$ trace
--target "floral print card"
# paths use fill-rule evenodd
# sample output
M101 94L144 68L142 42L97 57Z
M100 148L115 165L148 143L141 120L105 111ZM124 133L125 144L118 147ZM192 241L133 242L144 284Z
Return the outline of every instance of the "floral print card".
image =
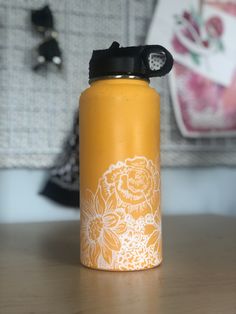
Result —
M195 0L183 0L179 1L167 0L160 0L158 4L149 33L148 42L157 42L164 46L172 52L176 61L205 76L224 86L228 86L233 76L234 67L236 66L236 39L234 41L236 29L236 19L232 17L228 14L211 5Z
M199 1L174 1L164 0L159 2L158 14L155 14L150 33L148 37L148 43L157 42L164 45L170 49L174 56L175 62L172 72L169 76L170 80L170 87L177 124L183 136L190 137L215 137L236 136L236 64L236 60L234 51L236 42L234 34L236 30L236 1L208 1L199 8ZM170 25L165 21L166 17L170 20L170 14L174 23L178 23L179 16L184 25L179 34L179 28L174 27L175 24ZM169 3L170 12L164 13L163 8ZM209 14L206 20L201 13L205 11L206 7ZM219 61L215 63L215 70L212 71L212 60L217 60L217 57ZM165 25L165 30L158 29L158 25ZM231 61L231 66L230 70L225 68ZM198 7L199 14L195 13ZM207 50L210 46L211 53ZM227 28L227 36L224 34ZM202 27L202 22L206 27ZM212 58L211 54L216 54Z

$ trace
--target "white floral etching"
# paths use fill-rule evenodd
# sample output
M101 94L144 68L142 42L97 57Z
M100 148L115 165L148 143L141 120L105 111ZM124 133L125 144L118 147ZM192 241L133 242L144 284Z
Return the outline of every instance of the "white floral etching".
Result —
M100 179L95 193L88 190L81 197L81 260L83 264L90 267L111 270L135 270L153 267L161 263L161 231L160 208L160 199L159 164L142 156L132 158L129 158L124 161L120 161L110 167L103 175Z

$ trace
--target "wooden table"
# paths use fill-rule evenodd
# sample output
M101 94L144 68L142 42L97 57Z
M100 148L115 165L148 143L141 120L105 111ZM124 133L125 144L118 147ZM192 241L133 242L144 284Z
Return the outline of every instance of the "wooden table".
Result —
M79 265L79 222L42 223L17 225L0 225L0 314L42 314L46 313L55 314L109 314L164 314L168 313L191 314L236 314L236 218L213 216L173 216L164 218L164 250L165 258L163 264L158 268L150 270L128 273L113 273L90 270Z

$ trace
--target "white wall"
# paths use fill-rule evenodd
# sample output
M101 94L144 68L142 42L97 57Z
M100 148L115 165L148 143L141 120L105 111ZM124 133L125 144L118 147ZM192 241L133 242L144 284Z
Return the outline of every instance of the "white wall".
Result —
M184 214L205 213L230 214L236 214L236 169L224 168L218 168L202 169L162 169L162 194L163 212L166 214ZM46 177L47 172L44 170L30 170L12 169L10 170L0 170L0 222L16 222L62 220L79 219L79 214L78 210L65 208L46 199L38 194Z
M38 195L46 178L47 171L43 170L23 170L19 169L15 170L11 169L12 170L0 170L0 222L16 222L39 221L62 220L79 219L79 211L75 209L69 209L47 200L45 197Z
M197 168L193 169L164 169L162 179L163 203L163 208L165 213L176 214L181 213L185 214L198 213L213 213L225 215L236 215L236 169L232 168Z

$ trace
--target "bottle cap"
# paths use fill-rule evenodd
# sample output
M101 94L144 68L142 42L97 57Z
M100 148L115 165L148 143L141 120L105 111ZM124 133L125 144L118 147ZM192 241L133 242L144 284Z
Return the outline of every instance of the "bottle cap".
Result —
M134 46L130 47L121 48L118 42L114 41L109 49L99 50L94 50L89 65L89 79L94 79L100 77L121 75L128 76L136 76L142 78L159 77L169 73L173 65L173 58L169 51L163 47L159 45Z

